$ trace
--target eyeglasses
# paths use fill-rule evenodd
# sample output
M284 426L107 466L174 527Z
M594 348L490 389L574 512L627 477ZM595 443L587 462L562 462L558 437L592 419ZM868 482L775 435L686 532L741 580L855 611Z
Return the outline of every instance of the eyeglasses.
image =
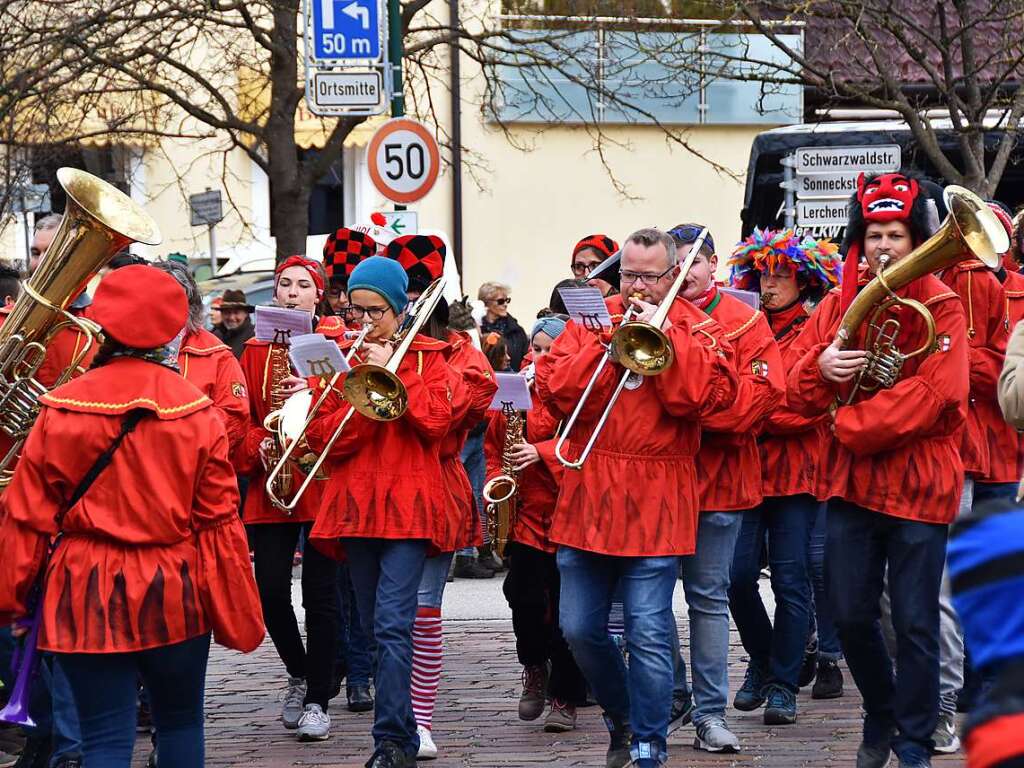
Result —
M365 307L350 304L341 309L341 313L346 319L357 320L361 320L368 316L374 322L381 320L384 315L391 310L391 307Z
M511 303L511 297L505 297L503 298L490 300L490 302L500 306L504 306Z
M641 273L625 270L620 271L620 279L621 283L628 285L635 283L638 279L648 286L656 285L660 280L676 268L675 264L659 274L645 273Z
M578 276L583 277L587 276L597 267L600 262L592 264L581 262L574 262L571 268L573 273Z

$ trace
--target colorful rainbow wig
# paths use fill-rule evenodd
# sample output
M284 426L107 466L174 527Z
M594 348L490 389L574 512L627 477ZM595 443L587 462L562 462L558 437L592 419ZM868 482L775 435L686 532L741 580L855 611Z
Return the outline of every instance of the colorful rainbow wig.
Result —
M730 284L737 289L760 292L759 275L764 272L773 273L781 267L788 267L794 271L802 290L819 295L839 284L843 265L838 257L838 246L828 239L816 240L809 236L799 239L791 229L777 230L755 228L752 234L737 246L728 262L730 269Z

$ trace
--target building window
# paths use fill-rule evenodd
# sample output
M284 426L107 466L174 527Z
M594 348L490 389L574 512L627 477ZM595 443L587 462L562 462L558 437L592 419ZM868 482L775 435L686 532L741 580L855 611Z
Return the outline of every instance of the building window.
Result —
M331 234L344 225L344 186L343 159L340 155L324 176L317 180L310 192L308 204L309 235ZM307 161L318 150L299 148L298 153L300 163ZM274 207L270 206L270 224L272 235L276 225ZM269 181L272 188L273 181Z

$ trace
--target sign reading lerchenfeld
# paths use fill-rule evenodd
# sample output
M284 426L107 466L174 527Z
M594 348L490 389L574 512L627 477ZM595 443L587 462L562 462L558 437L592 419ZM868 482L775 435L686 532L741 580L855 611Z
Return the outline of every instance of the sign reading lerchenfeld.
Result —
M821 173L841 171L852 174L886 172L900 169L901 149L898 145L881 145L879 146L822 147L803 147L796 150L796 172L800 174Z

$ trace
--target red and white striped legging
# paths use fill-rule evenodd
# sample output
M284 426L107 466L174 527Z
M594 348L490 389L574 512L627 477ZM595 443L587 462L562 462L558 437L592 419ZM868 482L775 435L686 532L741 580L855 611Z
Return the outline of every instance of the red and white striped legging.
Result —
M418 725L431 729L442 665L443 646L441 608L420 606L417 610L413 631L413 650L411 691L413 711Z

